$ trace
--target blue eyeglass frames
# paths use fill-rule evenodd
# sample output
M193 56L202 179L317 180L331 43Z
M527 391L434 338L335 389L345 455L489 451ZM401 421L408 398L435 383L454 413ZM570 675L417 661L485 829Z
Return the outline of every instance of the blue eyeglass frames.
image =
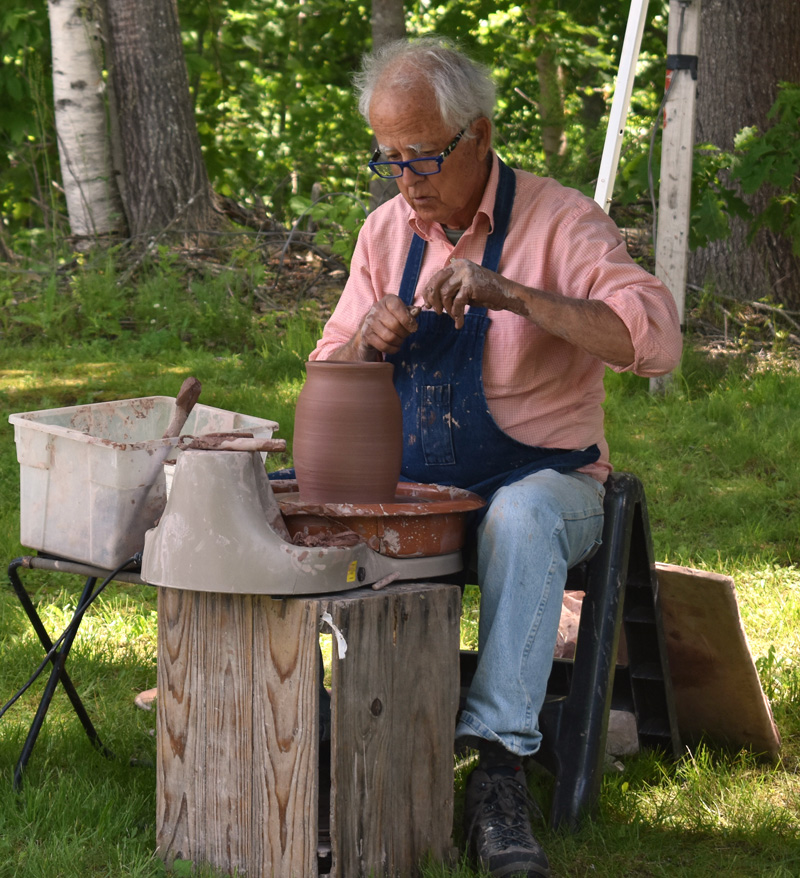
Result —
M369 169L382 178L397 178L401 177L405 168L410 168L415 174L423 176L439 174L443 160L452 153L467 129L463 127L440 155L433 157L422 157L405 161L378 161L381 153L377 149L368 165Z

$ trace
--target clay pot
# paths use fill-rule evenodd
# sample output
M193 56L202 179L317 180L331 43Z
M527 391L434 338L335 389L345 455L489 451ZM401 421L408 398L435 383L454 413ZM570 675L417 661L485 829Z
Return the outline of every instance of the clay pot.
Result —
M395 496L401 467L403 446L401 404L392 381L394 365L384 362L355 362L311 361L306 364L307 380L299 396L295 416L293 455L300 496L305 502L328 503L375 503L392 502Z

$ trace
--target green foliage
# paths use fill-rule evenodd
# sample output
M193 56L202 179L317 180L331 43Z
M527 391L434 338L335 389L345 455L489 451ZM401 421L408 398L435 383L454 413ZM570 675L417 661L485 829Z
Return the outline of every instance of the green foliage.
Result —
M735 143L736 157L732 173L733 178L739 181L745 194L753 194L764 186L769 186L771 194L765 208L755 217L751 234L764 227L791 239L794 254L800 256L800 84L781 83L777 98L768 115L775 122L762 134L755 127L742 130Z
M222 7L186 0L179 4L188 67L195 96L195 108L207 168L219 192L236 197L258 195L275 215L285 217L288 198L297 191L309 193L315 181L328 191L351 188L366 172L358 158L368 150L369 138L353 104L349 78L369 37L369 9L359 3L334 2L313 7L300 3L273 0L268 11L254 0L233 0Z
M8 272L0 277L0 336L5 344L40 341L62 345L110 340L123 344L138 338L154 352L178 351L185 344L207 348L256 349L262 345L264 328L269 328L271 317L255 307L256 290L262 287L267 275L257 252L248 248L235 251L226 265L212 262L189 262L180 254L161 246L146 254L132 255L122 248L99 251L90 257L79 255L67 266L53 268L41 265L34 271Z
M356 111L350 80L370 42L369 4L339 0L311 6L298 0L231 0L222 5L180 0L179 12L199 134L208 171L216 191L239 200L257 200L283 223L296 223L301 215L312 215L320 229L315 243L347 263L361 216L354 204L368 184L369 130ZM434 32L453 38L492 69L498 86L496 141L500 153L512 163L591 192L600 161L628 8L595 0L541 0L521 6L508 0L446 0L438 4L414 4L406 10L406 28L410 36ZM0 14L0 150L6 159L0 166L0 223L15 236L14 249L23 251L46 235L52 244L62 224L50 80L50 53L45 3L31 7L15 6ZM728 236L731 215L748 219L753 233L764 226L791 239L796 253L800 253L800 199L797 182L800 165L800 86L783 83L770 116L773 124L764 132L745 129L731 154L706 144L696 150L690 247ZM657 165L657 151L650 156L649 139L660 104L667 3L663 0L652 6L644 36L619 169L618 201L623 204L645 199L649 192L648 170ZM541 134L546 122L562 127L565 147L562 154L546 157ZM746 196L768 185L772 191L765 209L754 218L735 186L737 182ZM92 319L84 307L81 321L116 321L117 300ZM543 76L564 99L545 104L539 82ZM316 182L324 192L344 193L311 207L312 187ZM54 325L64 310L50 293L49 309Z
M473 0L453 6L417 7L409 18L408 27L411 34L434 31L458 40L474 57L491 67L497 85L496 140L499 151L513 164L536 173L556 175L565 183L590 192L598 170L628 10L627 6L603 4L597 0L565 3L554 0L540 0L527 6ZM651 4L652 12L641 49L640 68L632 98L628 125L631 132L620 159L620 168L642 149L641 133L648 130L660 99L657 70L662 67L666 26L665 3ZM542 128L549 111L542 106L536 58L550 57L550 69L557 72L558 83L565 97L557 119L549 118L564 126L565 152L547 165L542 142Z
M57 157L53 120L50 62L50 44L46 3L17 4L0 12L0 224L15 232L51 228L57 221L61 200L53 186Z
M730 237L730 217L738 217L749 225L749 240L763 227L791 240L794 254L800 255L800 84L781 83L777 98L767 116L775 122L763 133L754 127L744 128L735 138L733 151L726 151L708 143L695 145L693 163L691 223L689 229L689 247L693 249ZM631 193L644 183L645 156L638 156L623 172L623 202L631 199ZM744 196L752 195L765 188L768 194L764 208L756 213ZM658 151L651 161L658 165Z
M367 187L370 132L355 108L350 80L371 40L369 4L339 0L311 5L294 0L229 0L223 5L190 0L179 0L179 11L197 124L207 168L216 191L238 200L260 200L268 211L287 224L296 218L289 204L294 196L309 198L314 182L327 192L359 193ZM532 171L556 173L567 183L589 190L597 171L618 56L626 24L627 8L594 0L541 0L527 7L484 0L447 0L439 4L412 4L405 15L409 35L436 32L453 38L492 68L498 83L497 144L506 158ZM0 149L10 161L0 171L0 220L16 235L29 228L53 228L64 205L52 201L58 176L52 115L46 3L0 13L0 39L4 45L0 77ZM662 66L666 0L658 0L648 26L631 111L632 138L621 159L621 167L641 149L639 129L646 129L659 100L656 71ZM565 93L562 112L567 150L548 167L541 144L542 124L536 58L547 52Z
M731 164L731 155L710 144L695 145L693 165L691 221L689 227L689 243L690 249L706 246L709 242L730 237L729 217L734 215L748 221L752 215L746 203L723 179Z
M28 6L20 4L15 8L7 9L0 14L0 44L2 48L2 63L0 67L0 134L7 144L19 144L36 129L33 117L34 107L34 96L29 73L31 60L38 57L46 64L49 56L49 37L46 4L32 4Z
M368 213L367 202L369 195L365 192L362 198L344 193L333 193L312 201L302 196L295 196L290 203L291 210L297 217L294 228L299 228L307 217L312 219L317 230L314 235L314 243L325 252L337 256L349 270L359 231Z

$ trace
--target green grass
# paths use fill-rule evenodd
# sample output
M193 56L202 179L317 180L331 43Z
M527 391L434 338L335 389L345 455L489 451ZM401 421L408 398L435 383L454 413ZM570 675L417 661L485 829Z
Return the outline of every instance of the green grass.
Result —
M800 790L797 737L800 730L800 578L798 537L800 373L790 358L766 366L756 356L722 364L688 350L671 395L651 396L644 380L608 373L607 428L615 466L638 473L646 486L656 559L721 572L735 579L744 626L783 738L782 764L773 767L743 753L724 753L701 746L678 763L648 755L625 760L624 771L605 776L598 816L574 835L538 830L557 875L599 878L720 875L786 878L800 874ZM62 691L58 691L28 768L22 794L11 791L11 775L42 688L38 683L0 721L0 878L40 878L44 876L163 876L155 849L155 715L134 709L134 694L155 685L155 597L152 589L113 584L88 613L69 661L70 672L104 740L118 758L106 761L91 748ZM65 346L6 344L0 352L0 547L7 561L24 551L18 541L18 468L7 413L134 396L174 395L187 374L203 381L202 402L279 421L280 435L291 441L294 404L302 382L302 364L314 340L315 326L297 319L274 325L239 350L178 342L162 348L155 334ZM0 593L0 702L10 698L40 660L42 653L10 588ZM64 579L41 571L25 571L24 580L50 630L63 628L76 596ZM471 878L478 873L464 864L425 866L425 878ZM474 640L477 615L475 592L466 594L464 640ZM550 778L536 773L531 784L545 810L551 793ZM286 458L269 460L273 468L286 463Z

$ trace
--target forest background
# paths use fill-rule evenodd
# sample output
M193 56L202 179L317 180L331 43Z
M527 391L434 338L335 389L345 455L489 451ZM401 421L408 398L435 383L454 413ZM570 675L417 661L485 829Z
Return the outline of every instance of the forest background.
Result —
M377 0L373 3L235 0L222 4L180 0L174 16L162 16L163 5L146 0L62 1L27 6L8 0L0 18L0 255L7 260L67 244L66 261L84 234L65 198L79 161L105 135L83 132L82 142L64 121L67 106L92 98L105 112L112 142L150 127L145 139L128 147L127 168L105 171L106 189L122 189L124 208L108 197L119 218L100 228L99 210L92 204L91 235L144 244L183 217L208 227L208 214L192 213L185 202L201 202L198 169L175 165L156 149L190 154L197 136L199 163L210 182L215 212L260 233L261 245L295 232L292 244L304 246L303 232L325 226L325 234L305 238L347 264L358 228L368 208L370 133L352 101L351 78L365 50L391 37L434 32L451 37L491 69L497 83L496 146L507 162L592 193L602 150L629 7L596 0L532 0L520 6L510 0L404 4L398 0ZM800 30L800 12L787 0L772 4L704 0L705 50L695 62L701 71L689 246L705 248L697 261L696 284L720 278L723 295L737 295L734 285L746 279L750 299L770 299L781 305L800 306L800 288L785 277L796 272L800 241L797 183L800 154L797 35ZM668 2L657 0L649 4L612 211L621 226L651 226L658 193L660 109L665 87ZM96 46L96 76L68 84L54 103L53 88L81 37ZM172 188L185 194L167 206L159 224L140 220L151 208L132 203L137 195L155 202ZM173 50L163 34L174 28L178 63L169 69L164 56ZM175 66L188 74L185 108ZM170 141L168 131L193 128L190 136ZM218 244L231 233L231 225L215 229ZM136 166L149 183L137 194ZM747 80L729 75L731 68L748 68ZM692 0L672 3L682 18ZM57 75L53 78L52 52L58 52ZM190 175L192 190L175 178ZM65 11L77 21L63 27ZM746 249L750 265L738 265Z
M369 186L370 131L356 111L350 80L371 40L370 4L333 0L323 3L241 0L219 4L182 0L178 4L185 60L204 161L215 191L221 196L262 206L265 212L285 224L298 216L294 195L309 198L315 184L325 193L344 192L360 199ZM531 171L552 173L589 191L597 170L627 11L625 4L603 4L595 0L564 5L543 0L524 7L508 1L471 0L439 4L419 3L405 9L405 29L410 35L434 31L456 39L472 56L490 66L498 81L497 142L512 162ZM65 229L52 94L51 48L46 3L14 4L0 18L4 58L0 71L0 139L7 162L0 166L0 206L5 247L26 231L34 239ZM643 195L639 163L664 89L665 2L658 0L644 38L641 66L631 110L632 145L623 155L621 202Z

